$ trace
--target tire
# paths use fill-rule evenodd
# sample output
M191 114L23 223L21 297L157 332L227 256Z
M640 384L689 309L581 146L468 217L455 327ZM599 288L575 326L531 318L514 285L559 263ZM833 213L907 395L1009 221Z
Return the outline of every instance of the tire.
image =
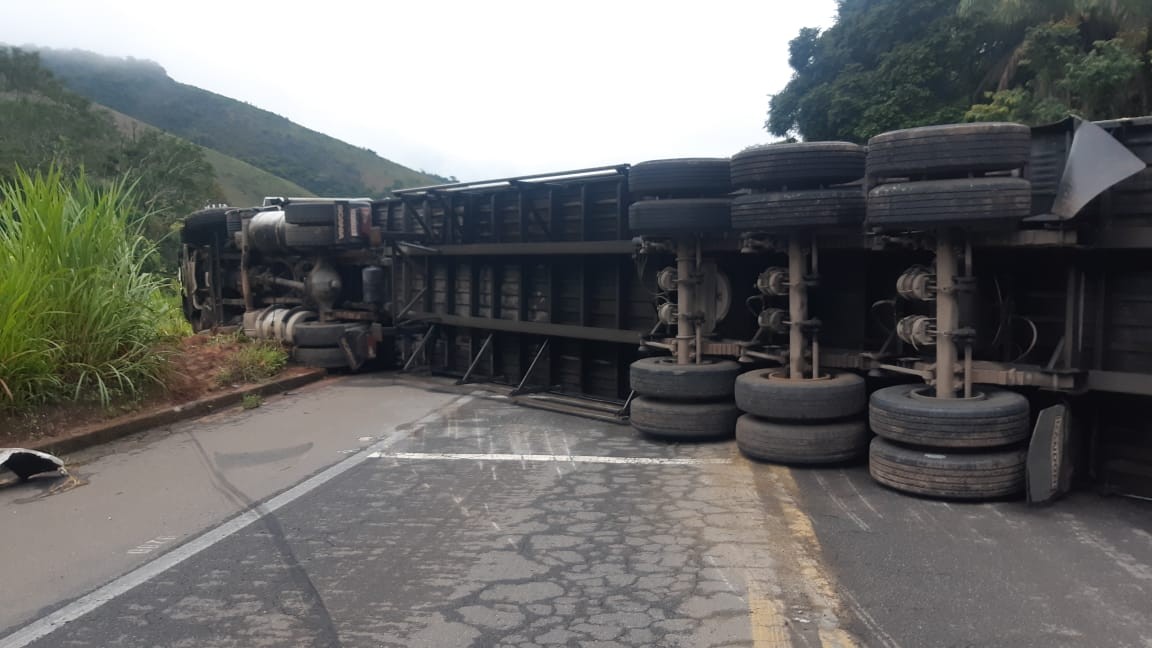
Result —
M732 402L686 403L654 399L642 396L633 399L631 405L630 422L635 429L653 437L684 440L729 438L733 435L739 412Z
M293 349L292 356L295 361L303 365L311 367L330 369L347 368L349 364L347 357L343 350L339 347L313 348L297 347Z
M299 347L321 348L338 346L345 333L356 328L368 328L363 325L352 324L344 322L329 322L305 321L296 323L294 327L292 343Z
M848 189L833 189L754 194L737 197L732 201L731 218L732 229L739 231L771 231L844 226L861 226L865 215L865 199L862 188Z
M738 362L727 360L706 360L702 364L677 365L675 358L665 356L636 360L630 367L630 385L639 395L681 401L730 399L733 395L735 382L742 369Z
M972 179L925 181L881 185L870 192L867 201L867 226L874 227L988 226L1014 223L1031 214L1031 184L1026 180L1015 178L976 178Z
M735 380L735 404L742 411L772 420L810 421L828 421L856 416L864 413L867 407L867 394L864 378L852 373L831 373L827 379L809 380L791 380L778 368L744 373Z
M993 122L920 127L883 133L874 137L868 142L867 169L868 175L875 178L924 175L939 176L1005 170L1019 168L1030 159L1031 131L1027 126L1015 123Z
M975 386L974 392L984 394L982 399L939 399L919 395L931 388L917 384L887 387L873 392L869 405L869 422L874 433L892 441L933 448L989 448L1013 444L1029 438L1030 408L1027 398L1017 393L985 385Z
M1015 448L992 452L947 454L926 450L904 447L879 437L872 440L869 453L869 471L874 480L883 485L903 492L932 497L973 500L1003 498L1021 493L1025 487L1025 471L1027 452L1026 448Z
M785 464L824 464L843 463L863 457L866 453L870 436L864 421L845 421L829 423L817 423L773 422L746 413L736 422L736 443L741 452L752 459Z
M800 143L763 145L749 148L733 156L731 160L731 185L736 188L779 189L785 187L799 189L840 184L854 181L864 177L866 153L864 147L848 142L806 142Z
M286 247L299 249L306 248L325 247L335 245L335 229L331 226L319 226L315 225L305 226L284 223L283 228L283 243Z
M629 209L629 227L634 232L642 234L673 234L677 233L726 231L730 228L731 208L731 201L727 199L670 199L662 200L641 201L632 204Z
M680 159L657 160L638 163L629 169L629 191L636 196L670 195L679 196L721 196L731 192L729 165L729 160L725 158L684 158Z
M234 208L228 207L222 208L214 208L202 210L192 213L184 219L184 230L189 231L200 231L217 228L226 229L227 220L226 213Z

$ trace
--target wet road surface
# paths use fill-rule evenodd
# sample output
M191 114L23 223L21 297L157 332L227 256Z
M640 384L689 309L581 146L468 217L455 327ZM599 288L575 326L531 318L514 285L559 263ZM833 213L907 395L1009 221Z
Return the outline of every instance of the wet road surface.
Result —
M107 506L109 483L126 490L138 512L121 510L129 527L180 502L163 533L181 536L143 554L125 554L124 543L139 534L109 530L65 543L57 576L39 588L34 612L6 587L0 646L680 646L1152 646L1152 505L1084 494L1042 510L1015 503L960 505L908 498L875 486L862 468L808 471L754 464L739 457L731 443L682 445L652 442L623 427L522 408L483 394L365 375L282 399L250 413L221 415L188 429L133 441L136 455L105 455L77 468L89 485L16 505L10 498L36 484L0 490L6 525L0 531L24 555L37 555L36 532L63 523L62 512ZM168 490L157 493L151 481L114 478L140 470L176 470L184 436L204 444L245 443L244 451L206 451L196 470L174 475ZM35 565L16 573L32 583ZM260 501L257 511L226 519ZM23 530L18 537L8 530L13 518Z

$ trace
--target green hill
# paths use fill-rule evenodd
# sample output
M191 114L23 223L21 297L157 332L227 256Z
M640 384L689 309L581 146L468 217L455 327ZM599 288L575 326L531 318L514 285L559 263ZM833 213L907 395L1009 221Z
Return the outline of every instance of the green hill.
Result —
M108 57L84 51L41 49L42 63L72 90L98 103L215 151L238 159L321 195L364 195L381 196L393 189L446 182L446 178L413 170L381 157L370 151L305 128L271 112L192 86L176 82L156 62Z
M229 205L238 206L248 206L259 205L265 196L310 196L315 194L300 186L245 162L212 149L200 147L205 159L212 167L221 198ZM115 124L120 131L130 137L146 132L159 129L105 106L97 106L111 115Z

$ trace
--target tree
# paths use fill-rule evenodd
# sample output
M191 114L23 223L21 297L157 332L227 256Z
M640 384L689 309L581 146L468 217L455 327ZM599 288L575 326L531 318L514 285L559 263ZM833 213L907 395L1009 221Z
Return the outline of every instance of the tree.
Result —
M958 15L954 0L840 0L836 24L824 32L806 27L790 44L789 62L795 72L787 87L771 98L767 130L780 137L801 136L810 140L840 139L861 142L884 130L926 124L958 121L980 95L978 89L991 66L1010 49L1016 27L1000 24L983 15Z
M213 170L199 147L157 131L149 131L140 135L126 136L119 131L108 113L95 107L87 100L67 90L54 76L40 65L38 54L13 48L0 48L0 122L6 127L0 139L0 182L15 179L20 168L29 173L52 170L67 178L85 175L91 182L110 184L127 181L134 184L133 196L138 202L137 209L148 216L144 231L160 245L159 265L151 269L174 271L176 260L176 239L170 236L176 220L199 208L218 194Z
M1152 3L1147 0L961 0L957 12L964 16L985 16L1001 25L1024 26L1027 30L999 66L999 77L995 92L1003 92L1014 86L1027 85L1032 79L1017 80L1018 72L1029 72L1027 62L1032 62L1032 72L1042 75L1047 72L1049 79L1037 79L1030 89L1033 101L1050 103L1063 100L1068 109L1089 116L1152 113ZM1060 52L1046 46L1044 39L1052 35L1063 39ZM1057 68L1054 61L1041 59L1041 53L1057 55L1062 68Z

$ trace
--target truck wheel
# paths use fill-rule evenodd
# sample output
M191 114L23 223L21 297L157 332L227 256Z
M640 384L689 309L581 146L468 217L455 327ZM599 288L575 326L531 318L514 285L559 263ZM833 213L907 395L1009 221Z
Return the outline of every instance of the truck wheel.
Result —
M735 198L732 203L732 229L739 231L774 231L807 228L846 226L858 226L863 223L865 212L865 200L862 189L850 188L752 194Z
M314 348L297 347L293 349L292 356L295 361L305 366L328 369L347 368L349 364L348 358L342 349L338 347Z
M294 324L292 343L297 346L318 348L338 346L342 337L350 330L362 329L367 330L368 326L341 322L329 322L305 321Z
M284 223L283 228L283 243L286 247L299 249L308 248L325 247L335 245L335 234L334 227L313 225L305 226Z
M957 225L1008 224L1029 216L1031 212L1031 184L1026 180L1015 178L975 178L969 179L923 181L882 185L870 191L867 201L867 225L880 227L893 226L929 227Z
M888 132L877 135L868 142L867 171L871 177L938 176L1014 169L1023 166L1029 160L1031 149L1031 130L1023 124L992 122L921 127Z
M630 385L639 395L681 401L728 399L733 395L735 381L741 370L740 364L734 361L705 359L701 364L678 365L673 357L655 357L634 361L630 367Z
M188 231L209 229L226 227L226 213L233 208L228 207L222 208L215 208L200 210L188 216L184 219L184 229Z
M634 428L643 433L656 437L681 440L729 438L733 435L739 412L732 402L685 403L655 399L641 396L634 399L631 404L630 422Z
M933 497L976 500L1005 497L1018 494L1024 490L1027 449L1017 448L991 452L969 453L938 453L931 450L907 448L878 437L871 441L869 471L874 480L896 490Z
M923 385L898 385L877 390L870 396L869 419L872 430L879 436L902 443L937 448L985 448L1009 445L1023 440L1029 437L1030 408L1027 399L1021 394L985 385L974 386L974 392L978 397L966 399L939 399L931 396L931 388Z
M864 421L846 421L827 423L802 423L769 421L750 414L740 416L736 424L736 443L741 452L751 458L764 461L788 464L823 464L847 462L862 457L867 449L869 434Z
M631 167L628 176L629 191L635 196L670 195L682 196L697 195L724 195L730 192L729 160L724 158L685 158L641 162Z
M851 373L831 373L826 378L801 380L789 380L786 373L778 369L746 372L737 378L735 384L735 401L738 408L745 412L773 420L826 421L856 416L863 413L867 404L866 386L862 377Z
M779 189L785 187L792 189L812 188L851 182L863 177L865 169L865 149L859 145L847 142L805 142L786 144L771 144L751 147L733 156L731 160L731 185L737 188Z
M725 231L730 228L731 206L729 199L682 199L652 200L633 203L629 209L629 227L633 232L641 234L666 234Z

